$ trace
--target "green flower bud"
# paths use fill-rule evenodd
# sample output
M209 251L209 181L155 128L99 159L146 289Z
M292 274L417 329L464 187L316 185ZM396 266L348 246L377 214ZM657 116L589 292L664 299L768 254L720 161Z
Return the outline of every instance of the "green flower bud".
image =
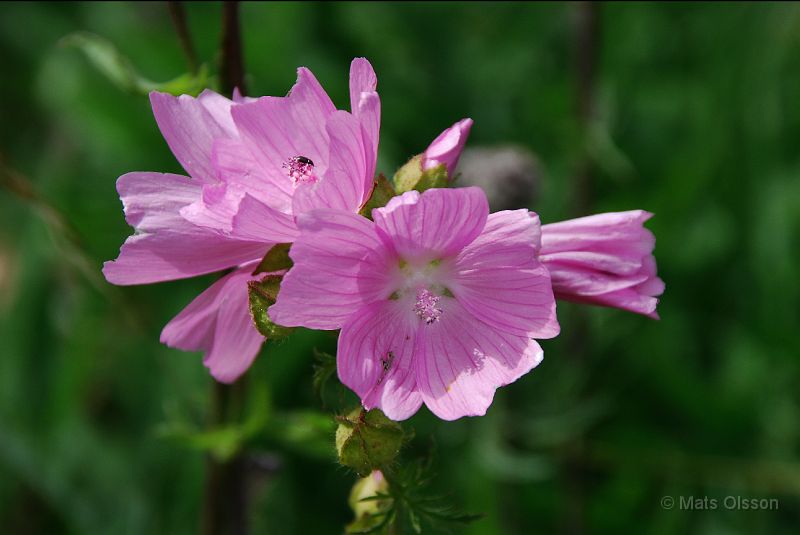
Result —
M389 489L388 483L381 472L377 470L358 480L353 487L349 496L348 502L355 515L355 519L348 527L348 532L362 532L376 527L381 521L380 515L388 511L391 505L391 498L388 497ZM374 499L380 495L387 495L386 499Z
M397 171L393 177L393 181L396 192L399 194L412 190L416 190L421 192L431 188L440 188L449 186L449 179L446 166L442 164L427 170L422 170L422 155L417 155L412 158Z
M370 197L361 210L359 214L371 219L371 214L373 209L383 207L397 194L391 182L381 173L374 181L373 189Z
M398 454L403 441L403 430L399 424L389 419L379 409L374 409L368 412L360 408L353 411L345 417L338 418L339 424L336 433L336 447L338 458L340 463L353 469L360 475L364 476L374 470L386 466L394 460Z

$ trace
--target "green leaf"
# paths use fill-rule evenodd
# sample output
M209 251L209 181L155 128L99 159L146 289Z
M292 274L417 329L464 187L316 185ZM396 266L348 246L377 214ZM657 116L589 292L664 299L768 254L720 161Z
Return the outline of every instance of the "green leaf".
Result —
M330 461L333 453L330 447L330 442L335 430L335 423L331 415L309 410L299 410L288 412L276 413L271 419L265 430L266 437L272 442L292 452L299 452L309 457Z
M270 273L288 269L292 267L293 262L289 256L289 252L291 245L290 243L282 243L274 246L267 252L258 266L253 273L254 275L262 273Z
M395 460L405 437L400 425L386 417L379 409L373 409L368 412L360 408L354 410L345 417L337 418L339 425L336 432L336 449L340 463L353 469L360 475L364 476L375 470L386 467Z
M211 84L212 80L209 76L207 67L203 64L196 75L188 73L179 76L169 81L161 83L150 80L141 75L129 59L120 52L112 42L98 35L87 32L77 32L64 37L60 42L61 46L73 47L83 52L92 65L115 85L124 91L135 94L146 95L152 91L159 91L177 95L183 94L196 95Z
M360 212L361 215L371 219L371 214L373 209L383 207L388 203L390 199L397 195L393 184L383 174L379 174L379 176L375 179L371 196Z
M268 309L275 303L282 278L281 276L266 276L262 279L248 282L249 306L251 316L257 329L261 334L269 339L275 340L286 337L291 333L293 329L280 326L272 322L268 315Z
M234 457L242 448L247 441L262 431L271 417L268 388L264 385L255 388L253 398L249 404L249 411L244 421L234 422L209 429L202 430L188 422L177 419L173 421L164 423L156 428L156 433L158 437L174 440L189 448L208 452L218 460L224 462Z

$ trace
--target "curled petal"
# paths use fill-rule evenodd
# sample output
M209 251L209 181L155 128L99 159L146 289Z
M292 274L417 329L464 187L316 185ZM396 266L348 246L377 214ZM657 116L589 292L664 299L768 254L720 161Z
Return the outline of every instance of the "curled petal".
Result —
M624 212L606 213L543 226L540 260L550 271L556 296L561 299L618 308L657 318L656 308L659 296L664 290L664 283L657 277L655 260L651 253L655 244L655 237L642 225L653 215L641 210Z

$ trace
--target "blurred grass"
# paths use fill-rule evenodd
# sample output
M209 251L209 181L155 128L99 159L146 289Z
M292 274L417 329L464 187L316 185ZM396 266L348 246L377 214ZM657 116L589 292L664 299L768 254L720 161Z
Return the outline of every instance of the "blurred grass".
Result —
M542 343L547 357L539 369L499 392L487 417L443 424L423 410L408 423L418 434L408 454L437 450L437 483L467 510L487 513L469 533L551 533L578 526L591 533L794 533L800 520L800 337L800 98L800 7L796 4L604 4L597 87L598 121L588 152L594 158L593 211L642 208L653 211L660 273L667 283L659 323L614 310L589 309L585 355L574 359L566 336ZM65 239L33 206L0 189L0 524L10 533L196 533L203 482L203 453L159 434L164 425L177 422L203 427L210 381L198 357L159 345L160 328L212 279L204 278L145 287L95 289L59 244ZM572 216L573 179L586 139L575 119L575 6L558 4L404 3L244 4L241 13L251 94L286 94L298 65L310 66L338 104L347 100L347 67L352 56L367 55L377 70L384 112L379 168L388 173L459 118L475 119L470 145L516 142L535 150L545 168L540 196L532 207L548 222ZM11 3L0 6L0 149L8 165L19 171L74 229L81 242L81 258L99 270L129 234L114 187L116 177L130 170L180 171L158 132L145 98L126 95L97 73L77 51L56 46L62 37L79 30L108 37L150 80L171 80L186 69L166 8L160 3ZM254 470L254 533L338 533L350 517L345 500L353 478L321 453L314 423L293 412L295 445L259 436L254 447L276 466ZM274 413L318 407L311 392L312 349L333 350L332 337L303 331L284 344L268 346L249 375L249 382L264 384ZM658 504L663 495L778 497L779 511L666 511ZM194 3L185 6L200 60L213 63L218 40L220 4ZM565 334L576 324L576 307L565 303L558 308Z

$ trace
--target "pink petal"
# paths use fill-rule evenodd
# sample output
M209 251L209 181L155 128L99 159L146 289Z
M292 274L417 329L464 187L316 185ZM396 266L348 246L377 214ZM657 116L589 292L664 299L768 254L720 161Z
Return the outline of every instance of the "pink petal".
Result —
M525 210L499 212L490 215L485 228L481 234L459 254L456 263L455 281L449 287L462 305L478 319L495 328L511 334L536 338L553 338L560 332L556 316L556 308L549 272L535 258L539 237L539 217Z
M322 179L315 183L300 184L295 191L293 202L293 214L298 215L316 208L331 208L354 212L358 210L370 191L372 184L372 176L367 174L370 168L374 169L374 162L368 164L368 159L372 159L371 150L365 141L361 126L354 116L344 111L337 111L329 117L326 127L330 138L330 155L329 166Z
M233 119L240 133L243 142L261 167L263 173L276 179L286 174L281 166L290 158L303 155L315 163L315 171L320 177L327 168L329 139L326 129L327 118L337 110L312 73L303 67L298 72L298 79L287 97L262 97L253 102L237 105L232 110Z
M185 220L179 213L181 209L200 196L202 183L178 175L136 172L124 175L117 181L117 187L125 208L126 220L137 229L137 233L127 239L121 248L117 260L104 263L103 272L109 282L122 285L150 283L189 277L225 269L263 256L267 248L262 244L227 239L210 230L199 227Z
M364 306L350 317L342 329L339 339L337 364L339 379L360 396L365 409L379 408L392 420L404 420L416 413L422 402L422 398L416 387L416 378L413 358L417 323L412 315L396 301L381 301Z
M480 188L470 187L453 189L430 189L421 194L412 190L392 199L385 207L373 210L373 217L376 224L390 236L399 255L406 261L428 261L454 255L471 242L480 234L486 223L489 211L486 196Z
M269 309L270 318L281 326L302 326L314 329L336 329L342 327L351 315L368 303L388 298L392 290L389 286L389 268L395 261L380 236L374 224L367 219L352 213L325 209L318 209L296 218L302 233L291 248L290 255L295 264L283 280L276 304Z
M240 203L232 222L231 236L244 240L265 241L276 243L289 243L294 241L299 233L293 217L288 214L273 209L247 193Z
M365 180L364 194L361 204L365 203L371 193L372 183L376 173L377 156L378 152L380 123L381 113L380 100L377 93L374 92L370 93L363 93L359 103L358 108L355 114L362 126L363 135L365 136L365 154L367 166L364 178Z
M150 99L155 119L170 149L186 171L194 178L209 182L215 181L215 173L211 163L211 153L214 140L220 138L231 137L236 134L229 131L226 124L220 124L214 116L220 117L218 108L213 115L202 101L186 95L178 97L163 93L151 92ZM206 104L213 108L219 104L210 102L211 98L206 96Z
M653 250L655 239L651 232L643 227L643 223L652 217L651 213L640 210L599 214L542 226L542 255L566 251L587 250L617 252L644 255L648 254Z
M229 383L234 381L249 368L258 353L264 338L256 330L249 314L247 281L252 278L252 265L229 274L216 282L193 301L163 329L160 340L168 346L185 350L205 352L204 363L218 381Z
M205 89L197 98L197 99L213 118L217 124L223 128L229 137L234 138L238 137L237 131L231 115L231 108L234 104L234 101L215 92L209 89Z
M217 315L223 292L233 273L219 279L199 295L165 326L160 335L160 342L168 346L186 351L207 351L213 343Z
M659 319L659 315L656 311L659 299L645 294L641 294L633 288L628 288L592 296L583 296L579 294L571 293L562 295L558 294L558 298L578 303L582 303L615 308L644 315L655 319Z
M248 148L240 139L219 139L214 142L212 153L212 162L219 179L227 184L240 186L250 194L265 204L283 212L291 212L291 199L293 192L292 184L287 174L283 172L277 175L265 173L259 165Z
M368 158L369 168L367 189L371 188L371 183L375 173L375 162L379 141L380 114L381 110L379 97L376 91L377 85L377 77L370 63L364 58L356 58L351 62L350 75L350 91L351 111L361 124L365 132L368 147L371 147L371 158Z
M452 420L467 416L484 415L491 403L496 389L516 380L541 362L543 353L539 346L534 340L497 331L477 319L461 307L457 300L446 297L441 304L443 311L438 322L421 326L415 356L417 385L428 408L439 417L446 420Z
M247 280L252 278L250 272L251 268L234 277L226 288L226 294L220 303L215 330L213 345L204 358L204 363L214 378L221 382L230 383L234 381L248 369L258 354L264 338L256 329L249 311L249 301Z
M226 235L230 234L232 227L232 220L238 210L239 205L246 192L243 187L236 185L230 185L223 183L204 185L200 198L194 202L182 208L179 213L183 218L195 225Z
M298 233L293 217L268 206L248 193L243 186L236 184L204 185L202 199L181 209L180 213L187 221L230 239L267 244L284 243L293 241Z
M349 81L350 93L351 111L356 112L363 92L374 92L377 87L377 77L369 61L365 58L354 58L351 63L350 70L350 83Z
M473 122L470 118L465 118L455 124L441 133L430 145L423 153L422 162L422 168L426 170L445 164L449 177L453 176L459 158L469 135Z
M633 287L646 282L649 277L643 273L635 273L623 276L596 270L577 267L570 265L565 265L550 262L546 264L550 273L554 290L559 297L566 298L571 294L587 296L593 296Z

